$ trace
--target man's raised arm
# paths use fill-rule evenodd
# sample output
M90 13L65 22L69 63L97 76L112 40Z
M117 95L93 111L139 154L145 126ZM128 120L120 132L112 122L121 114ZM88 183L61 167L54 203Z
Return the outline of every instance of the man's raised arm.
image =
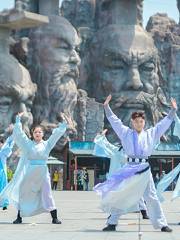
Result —
M159 139L168 129L172 123L174 119L176 114L177 108L176 100L175 99L171 99L171 109L167 116L165 117L155 125L152 129L154 132L155 140L159 140Z
M121 120L113 113L109 105L109 103L112 97L111 96L110 94L105 101L104 103L104 107L106 116L112 127L114 131L121 140L125 134L126 134L129 128L130 127L128 127L124 125L123 124Z

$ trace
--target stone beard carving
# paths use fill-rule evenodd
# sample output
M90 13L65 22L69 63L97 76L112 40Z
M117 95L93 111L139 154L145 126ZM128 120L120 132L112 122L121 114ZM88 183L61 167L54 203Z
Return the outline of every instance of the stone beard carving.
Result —
M74 109L77 102L78 91L77 90L77 80L79 76L79 72L78 67L80 63L79 57L76 51L76 48L79 44L79 38L76 31L70 23L65 18L58 16L49 16L50 23L37 29L32 31L30 35L30 54L29 65L32 79L38 85L38 89L34 104L33 113L35 123L36 122L41 122L44 120L50 123L57 123L59 115L64 112L71 122L72 123L70 127L72 135L77 131L75 130L76 124L74 120Z
M159 64L157 50L154 45L152 38L138 25L131 25L127 26L112 24L99 31L93 39L90 51L90 65L92 68L91 77L89 83L91 83L92 94L98 101L103 102L106 96L111 93L113 97L112 107L116 114L122 119L125 124L129 124L131 112L138 110L145 110L147 117L147 126L152 126L161 117L162 105L167 106L166 98L160 86L159 77Z

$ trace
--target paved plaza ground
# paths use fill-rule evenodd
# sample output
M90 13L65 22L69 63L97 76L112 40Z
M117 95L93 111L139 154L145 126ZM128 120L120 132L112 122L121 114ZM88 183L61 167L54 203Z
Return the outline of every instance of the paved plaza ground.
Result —
M100 231L104 227L107 215L102 212L99 208L99 197L93 192L72 192L56 191L58 192L53 192L58 210L62 220L62 225L55 225L51 224L51 219L48 213L29 218L24 218L22 225L13 225L12 222L16 216L16 210L10 206L7 212L0 210L0 240L122 240L138 240L138 214L134 213L128 214L122 217L116 232L110 233ZM179 199L173 202L170 202L171 193L166 193L166 197L168 200L163 205L164 210L168 220L169 224L173 229L173 233L163 233L158 230L154 230L149 220L141 220L142 225L141 225L143 234L142 236L142 240L180 240L180 226L178 226L176 222L180 222L180 201Z

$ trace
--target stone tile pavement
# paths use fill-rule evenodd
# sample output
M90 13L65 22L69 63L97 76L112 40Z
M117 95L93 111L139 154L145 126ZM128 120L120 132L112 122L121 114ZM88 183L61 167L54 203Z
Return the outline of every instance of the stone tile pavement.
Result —
M59 213L63 222L62 225L55 225L51 224L50 214L47 213L32 217L23 219L23 224L19 225L13 225L12 222L16 216L16 211L13 207L9 207L7 211L0 210L0 240L74 240L138 240L138 213L131 213L122 217L120 221L116 232L110 233L100 231L104 227L107 215L99 209L99 197L93 192L88 192L56 191L58 192L53 192ZM163 208L167 217L169 224L173 229L173 233L163 233L158 230L154 230L149 220L142 220L141 225L143 234L141 240L180 240L180 228L177 224L180 220L180 199L171 202L170 199L171 194L169 191L166 195L167 202L163 203Z

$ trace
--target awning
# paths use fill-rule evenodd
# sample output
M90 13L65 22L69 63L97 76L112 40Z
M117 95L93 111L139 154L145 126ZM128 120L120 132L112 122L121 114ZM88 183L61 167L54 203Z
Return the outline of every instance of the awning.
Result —
M84 141L83 142L77 141L73 141L69 142L69 151L75 155L82 155L89 156L87 155L93 156L94 144L95 146L94 142Z
M47 164L50 165L50 164L55 165L64 165L64 162L57 159L57 158L50 156L48 159Z
M154 157L164 157L168 158L173 157L180 158L180 151L176 151L172 150L174 151L170 150L154 150L151 156L151 158Z

